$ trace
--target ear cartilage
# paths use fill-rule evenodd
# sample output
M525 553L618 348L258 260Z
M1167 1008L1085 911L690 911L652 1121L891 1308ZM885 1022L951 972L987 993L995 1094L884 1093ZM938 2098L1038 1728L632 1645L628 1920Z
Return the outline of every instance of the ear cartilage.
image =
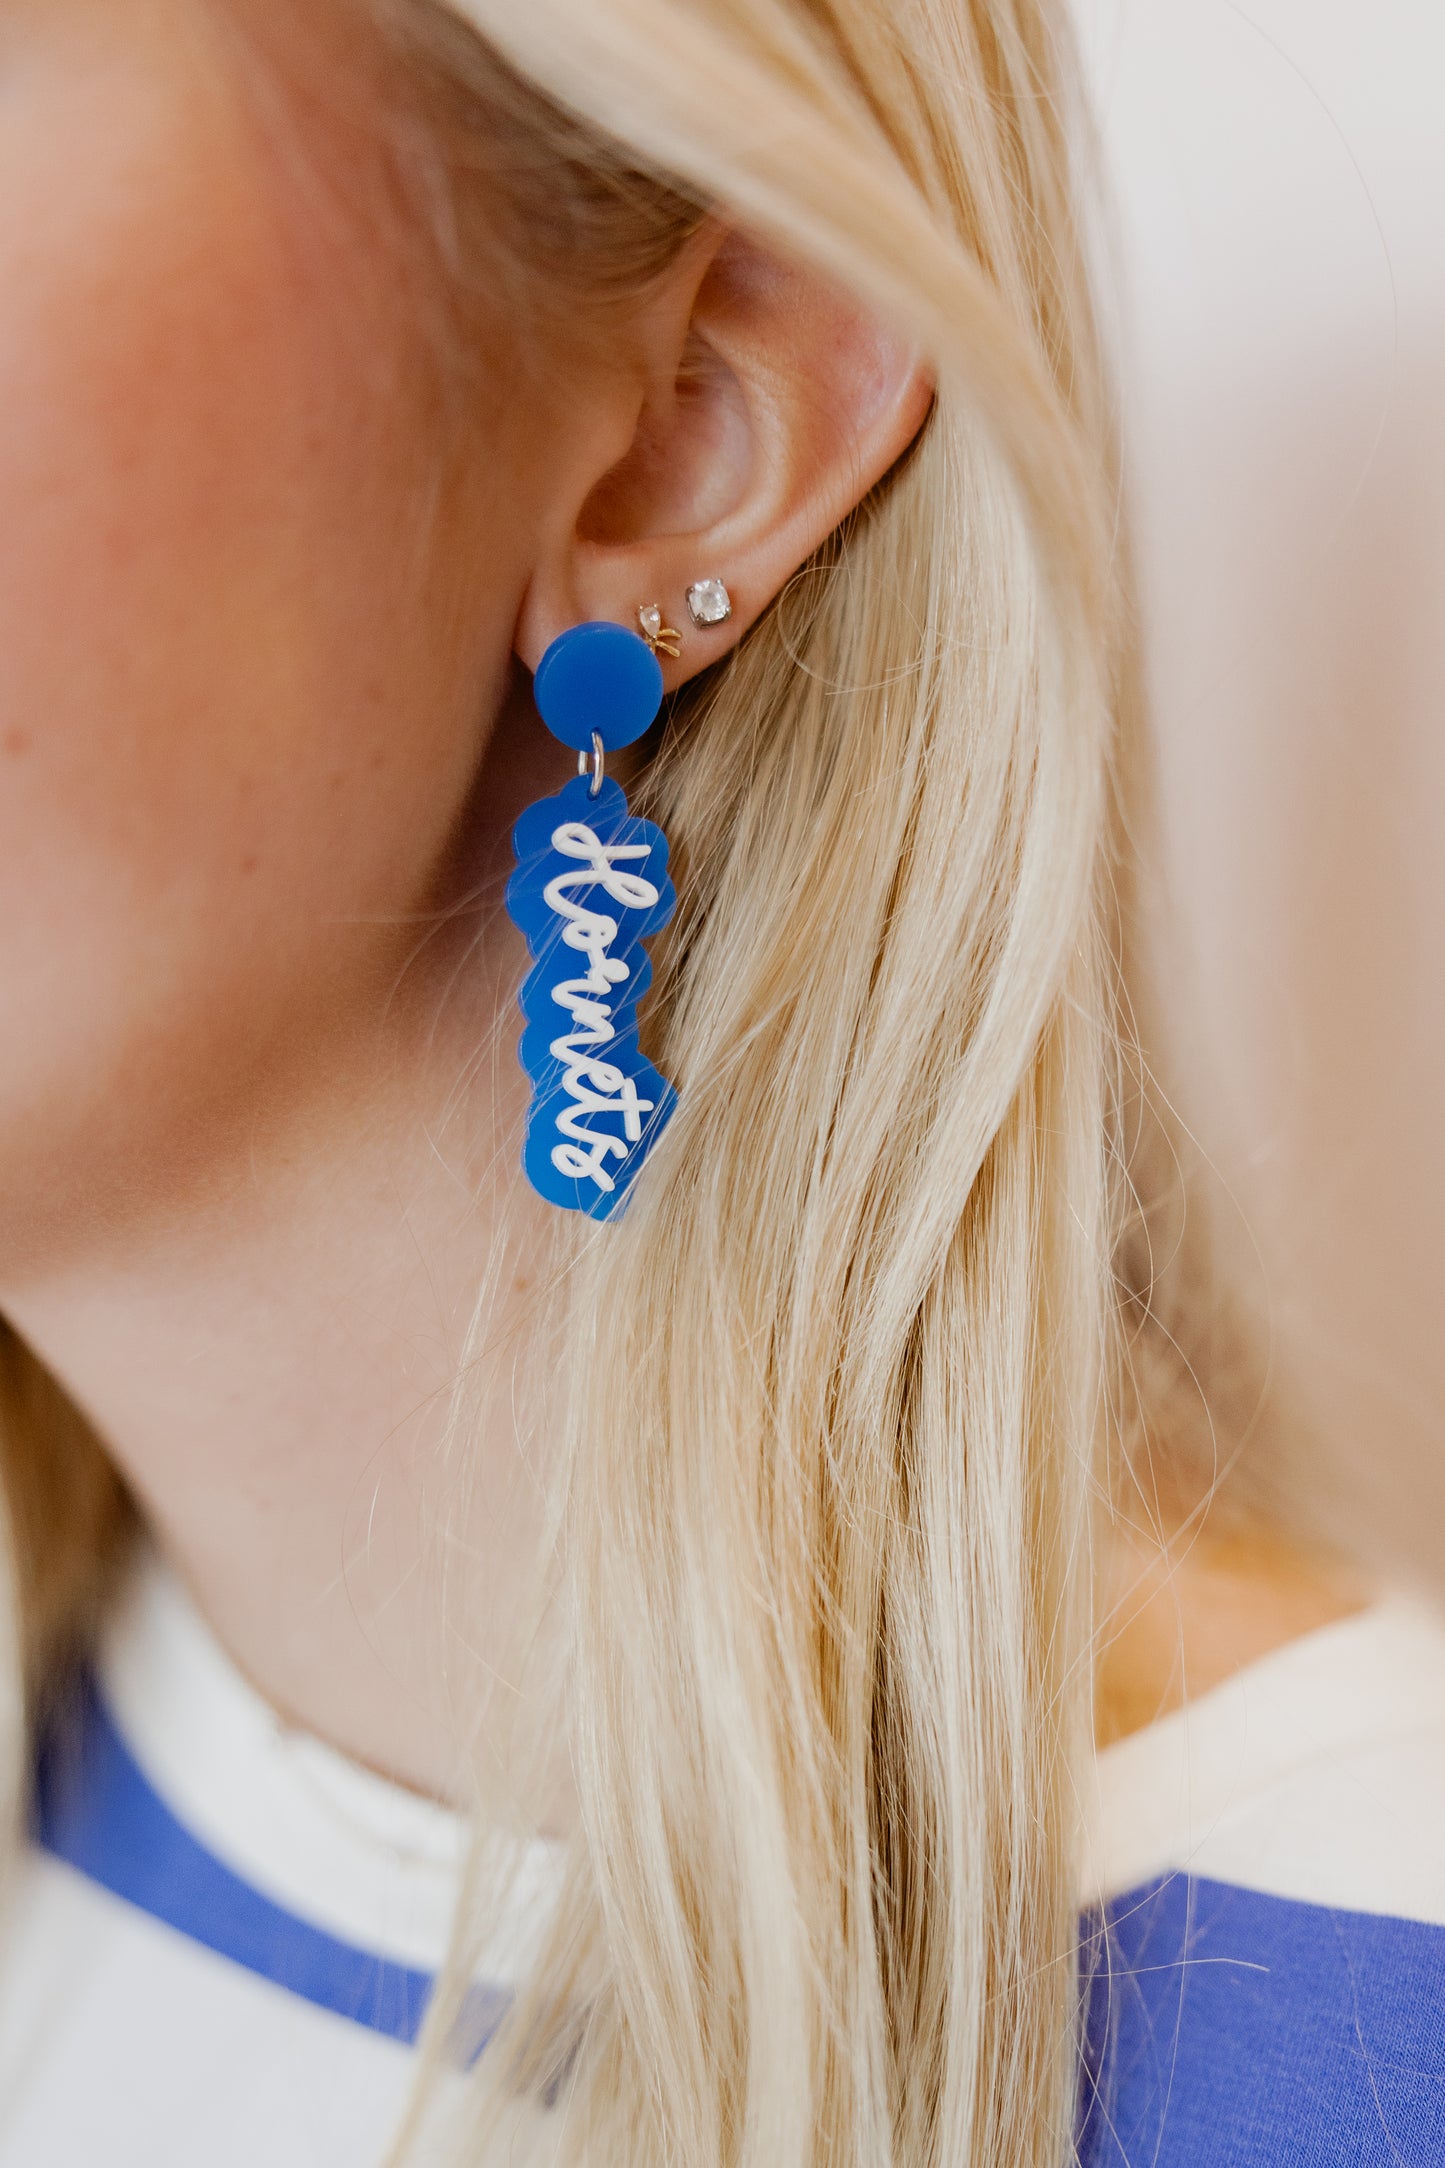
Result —
M708 577L693 582L686 591L686 604L693 623L700 628L708 628L724 623L732 616L733 606L729 590L720 578Z
M603 754L638 739L656 717L663 695L662 670L644 637L616 624L597 622L576 626L551 643L533 681L536 705L551 731L581 756L578 776L522 813L513 833L517 864L507 887L507 910L527 941L533 964L519 995L525 1025L518 1052L533 1086L522 1166L533 1187L546 1201L601 1221L616 1215L676 1104L676 1092L639 1050L637 1005L651 978L644 940L666 923L675 905L666 837L654 823L631 816L621 786L603 774Z
M664 655L671 659L678 659L681 647L681 634L664 621L660 605L652 603L639 607L637 614L641 635L654 655Z

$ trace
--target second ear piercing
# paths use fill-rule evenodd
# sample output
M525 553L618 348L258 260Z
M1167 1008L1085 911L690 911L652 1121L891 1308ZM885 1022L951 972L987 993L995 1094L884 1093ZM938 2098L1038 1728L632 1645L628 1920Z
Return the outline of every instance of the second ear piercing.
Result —
M707 577L691 583L686 592L686 602L693 624L701 628L712 627L724 623L731 617L733 608L731 596L723 581L715 577Z
M638 608L637 617L640 634L654 654L676 659L680 652L681 636L677 630L665 623L660 606L655 602Z
M721 579L711 576L692 582L687 589L685 599L692 624L701 629L710 629L727 622L733 614L733 603L728 589ZM676 659L681 651L681 634L664 620L661 606L655 602L641 606L636 613L637 623L642 637L654 654Z

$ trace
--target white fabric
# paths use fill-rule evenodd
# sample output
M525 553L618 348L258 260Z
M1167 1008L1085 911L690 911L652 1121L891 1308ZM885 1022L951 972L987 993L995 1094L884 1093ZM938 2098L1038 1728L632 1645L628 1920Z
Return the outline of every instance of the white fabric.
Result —
M303 1999L162 1923L45 1853L26 1855L0 1944L0 2161L4 2168L362 2168L381 2161L407 2104L415 2060L409 2046ZM285 1727L227 1660L177 1582L153 1560L137 1578L106 1634L98 1669L103 1701L150 1786L209 1853L287 1913L355 1947L431 1972L443 1958L466 1844L460 1819ZM551 1846L521 1846L512 1918L484 1961L487 1982L509 1984L551 1911L561 1862Z
M1088 1802L1081 1887L1086 1902L1119 1894L1168 1869L1179 1869L1297 1900L1445 1923L1445 1846L1440 1839L1445 1795L1445 1617L1414 1597L1392 1592L1367 1610L1289 1643L1194 1702L1097 1755Z
M460 1817L361 1768L309 1736L289 1728L235 1670L175 1578L154 1560L136 1579L107 1636L99 1671L104 1698L144 1773L181 1822L217 1857L274 1902L345 1941L434 1973L446 1952L467 1837ZM512 1909L478 1968L487 1979L509 1982L526 1971L557 1871L554 1849L536 1842L515 1847Z
M52 1860L31 1856L6 1930L0 1972L0 2161L8 2168L353 2168L379 2163L404 2108L413 2065L409 2049L288 1994L172 1931Z

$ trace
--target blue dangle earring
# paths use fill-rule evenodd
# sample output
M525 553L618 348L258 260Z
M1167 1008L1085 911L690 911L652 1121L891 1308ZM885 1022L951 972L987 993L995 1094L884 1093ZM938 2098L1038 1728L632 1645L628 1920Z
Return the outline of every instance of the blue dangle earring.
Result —
M643 942L667 923L676 902L662 829L630 814L624 791L604 774L605 755L638 739L656 718L664 692L658 654L677 655L678 637L654 604L638 611L639 632L604 621L579 624L556 639L542 657L534 679L534 702L551 732L579 755L577 776L524 812L513 831L517 864L506 891L509 915L526 938L533 965L519 993L524 1025L519 1052L533 1088L522 1164L535 1191L553 1204L602 1220L616 1216L676 1105L676 1093L638 1047L637 1005L652 977Z

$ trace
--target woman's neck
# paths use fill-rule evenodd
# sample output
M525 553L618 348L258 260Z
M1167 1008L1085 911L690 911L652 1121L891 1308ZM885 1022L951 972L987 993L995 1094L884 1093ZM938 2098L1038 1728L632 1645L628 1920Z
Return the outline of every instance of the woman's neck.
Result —
M477 1703L500 1665L534 1557L535 1492L517 1481L529 1375L528 1330L546 1254L548 1215L524 1193L510 1162L527 1089L505 1031L520 958L493 922L400 983L381 1030L333 1067L345 1085L294 1103L287 1119L252 1119L227 1164L212 1166L200 1190L0 1293L3 1310L95 1424L165 1551L237 1664L277 1709L361 1761L441 1798L461 1794L454 1713ZM1358 1575L1278 1540L1206 1537L1164 1547L1121 1535L1105 1559L1095 1733L1101 1746L1134 1731L1284 1642L1360 1607L1369 1592ZM443 1559L465 1552L466 1629L441 1642ZM466 1370L466 1456L445 1451L461 1371ZM480 1050L490 1090L475 1089Z
M515 960L470 949L467 1006L400 989L384 1027L334 1068L345 1084L269 1118L259 1108L227 1165L212 1164L196 1192L3 1290L3 1311L90 1418L132 1488L157 1539L239 1666L279 1710L360 1760L440 1797L460 1791L451 1708L476 1700L517 1593L512 1579L527 1551L518 1441L534 1230L509 1162L524 1086L509 1044L490 1055L493 1018L508 1004ZM465 1545L469 1604L465 1638L441 1647L439 1591L447 1543ZM466 1366L469 1401L466 1467L444 1450L454 1388L469 1347L479 1287L487 1310L483 1347ZM480 1058L490 1062L492 1091L458 1088Z
M1163 1544L1121 1531L1109 1545L1098 1603L1102 1628L1095 1701L1095 1742L1103 1748L1157 1720L1288 1642L1361 1609L1370 1600L1370 1586L1359 1571L1306 1547L1261 1533L1204 1534Z

